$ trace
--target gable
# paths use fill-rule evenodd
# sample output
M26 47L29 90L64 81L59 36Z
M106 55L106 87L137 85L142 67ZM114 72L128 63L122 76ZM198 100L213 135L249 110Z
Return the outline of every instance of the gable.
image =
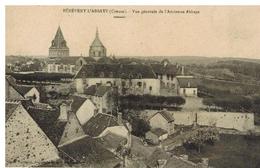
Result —
M25 98L21 95L23 94L20 94L11 84L10 86L9 84L8 89L6 96L7 99L19 100Z
M83 130L75 114L70 112L69 119L66 125L62 136L59 143L59 147L63 146L67 144L69 144L75 141L76 140L80 139L86 136L86 135Z
M152 116L149 120L151 122L157 122L164 123L168 123L168 122L160 113L156 113L156 114Z
M22 106L21 104L17 108L9 118L6 123L6 166L30 166L32 165L45 163L47 162L59 160L58 151L56 148L43 131L39 127L36 123Z
M87 99L81 106L78 110L77 109L76 115L81 125L84 125L90 118L94 116L95 112L97 109L96 107L90 99Z

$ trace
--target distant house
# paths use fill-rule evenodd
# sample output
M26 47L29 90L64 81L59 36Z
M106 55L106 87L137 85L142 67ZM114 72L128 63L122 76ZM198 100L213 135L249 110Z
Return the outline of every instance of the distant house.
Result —
M86 89L84 93L91 98L91 99L96 105L99 112L108 113L106 112L111 112L113 107L112 108L111 95L113 91L113 90L111 86L99 85L93 85L86 88Z
M153 128L145 134L145 138L154 144L160 144L158 143L168 138L168 132L166 130L159 128Z
M34 166L41 165L45 163L54 162L60 160L57 149L50 139L48 137L42 130L30 115L20 102L6 102L6 135L6 166L11 167L29 167Z
M192 76L177 76L175 80L176 85L177 89L177 94L181 96L192 96L196 97L197 95L198 88L197 87L197 80Z
M92 117L96 114L98 109L97 108L93 102L93 101L88 98L79 96L72 96L72 102L70 106L72 112L75 113L81 125L83 125Z
M118 119L111 115L102 113L98 113L90 119L87 123L82 126L85 133L90 136L96 138L102 137L109 133L112 133L123 137L128 138L128 132L129 132L126 126L119 122L118 123Z
M75 76L75 84L77 92L81 94L84 93L84 89L89 86L98 84L105 85L109 84L111 86L115 86L119 88L119 93L124 94L143 94L160 95L160 80L158 80L150 65L140 64L117 64L95 64L85 65L81 67L79 71Z
M76 73L77 69L81 65L77 65L77 60L81 58L79 57L67 56L65 57L60 57L48 58L47 63L47 72L52 73L69 73L73 74Z
M169 133L167 134L170 135L174 133L174 119L172 115L167 111L161 111L159 112L158 112L151 116L148 120L152 129L156 128L160 128L165 130Z
M21 100L25 98L29 98L30 99L35 103L39 103L40 101L40 93L38 89L34 86L20 85L18 85L15 83L15 79L10 76L6 76L6 82L5 80L6 90L6 99L17 100Z
M170 61L166 59L164 59L161 63L153 64L151 64L152 67L154 72L155 72L157 78L162 82L161 87L161 89L172 89L170 90L172 93L170 94L175 94L176 87L174 82L174 78L180 73L180 68L177 63L176 65L170 63ZM169 90L167 90L168 91L169 93Z

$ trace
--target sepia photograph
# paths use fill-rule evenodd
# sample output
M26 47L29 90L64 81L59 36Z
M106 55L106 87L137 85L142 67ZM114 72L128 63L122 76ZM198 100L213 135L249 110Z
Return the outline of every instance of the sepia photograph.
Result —
M5 167L75 167L98 168L260 168L260 21L260 6L83 6L51 6L31 5L20 6L6 5L5 10L5 153Z

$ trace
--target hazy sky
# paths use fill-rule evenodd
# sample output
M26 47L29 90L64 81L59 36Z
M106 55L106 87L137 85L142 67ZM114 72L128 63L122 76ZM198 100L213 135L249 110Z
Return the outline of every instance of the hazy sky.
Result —
M200 56L237 57L260 58L260 7L178 7L174 6L146 7L100 7L78 6L52 7L32 6L14 7L6 7L6 55L48 55L48 49L59 25L60 25L64 36L70 49L70 55L88 55L89 46L95 37L96 26L98 27L101 40L106 47L108 55L113 54L117 56ZM67 8L84 9L108 9L108 12L118 10L122 10L127 13L120 14L98 13L67 13L62 11ZM165 12L165 9L173 11L184 11L188 10L199 11L198 14L184 13L158 13L160 9ZM133 10L156 10L157 14L149 14L133 13ZM117 16L125 16L125 18L114 18L115 14Z

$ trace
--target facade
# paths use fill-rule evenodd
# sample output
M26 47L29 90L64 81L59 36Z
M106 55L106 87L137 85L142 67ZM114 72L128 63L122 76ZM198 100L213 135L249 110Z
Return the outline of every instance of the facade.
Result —
M89 86L99 84L104 85L117 86L120 94L143 94L160 95L160 80L157 79L155 73L150 65L138 64L92 64L90 65L86 65L82 66L78 73L76 74L75 79L75 83L76 89L79 94L84 94L84 89Z
M197 97L197 92L198 92L196 79L192 76L177 76L174 80L176 84L177 94L181 96L193 97Z
M84 91L85 96L86 95L89 96L92 101L93 101L97 108L99 113L100 112L107 113L112 112L113 107L112 94L113 90L111 86L99 85L93 85L89 87Z
M51 45L49 49L49 57L68 57L69 55L69 48L67 46L66 40L64 39L63 34L61 30L60 25L58 28L55 36L51 43Z
M91 118L96 114L98 110L94 103L89 99L84 97L78 96L73 96L72 98L72 102L70 106L71 107L71 111L76 115L81 125L83 125Z
M127 138L128 138L128 131L127 127L118 121L118 119L111 115L103 113L98 113L90 119L87 123L82 126L85 133L90 136L94 138L99 138L104 136L109 133L113 133L113 134Z
M69 118L62 135L59 143L58 147L64 146L64 145L72 143L77 140L78 140L87 136L84 132L79 121L77 117L73 112L69 113Z
M170 135L174 133L174 119L170 113L166 111L162 111L158 112L151 116L148 120L152 129L159 128L166 130L168 133L168 135Z
M100 59L100 58L108 56L106 54L106 49L104 45L102 43L99 38L99 34L97 29L96 31L96 36L89 49L89 57L91 57L95 59L96 60Z
M158 144L162 141L168 138L168 134L166 130L159 128L154 128L152 129L145 134L145 138L150 141L150 142L154 144Z
M20 102L6 102L6 162L6 166L11 167L28 167L35 166L50 162L55 162L59 160L58 150L52 142L48 137L31 117L23 106Z

